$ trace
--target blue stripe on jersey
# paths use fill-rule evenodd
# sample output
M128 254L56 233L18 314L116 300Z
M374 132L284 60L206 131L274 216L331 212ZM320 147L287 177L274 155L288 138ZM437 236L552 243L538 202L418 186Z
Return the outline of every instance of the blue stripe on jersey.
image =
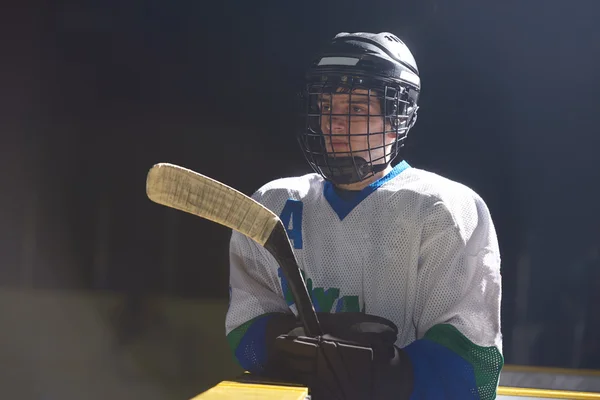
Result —
M338 195L334 188L334 185L327 180L324 185L324 195L332 208L338 215L341 221L345 218L359 203L384 184L398 175L410 166L406 161L402 161L392 169L392 171L385 176L372 183L360 191L354 196L350 198L343 198Z
M235 355L241 367L250 372L255 373L260 372L264 369L267 360L266 347L266 326L268 321L273 315L266 315L253 320L243 335L238 345L235 349Z
M414 388L410 400L467 400L471 399L476 400L480 399L473 366L467 361L451 350L433 341L426 339L420 339L412 343L403 349L408 355L412 362L414 377Z

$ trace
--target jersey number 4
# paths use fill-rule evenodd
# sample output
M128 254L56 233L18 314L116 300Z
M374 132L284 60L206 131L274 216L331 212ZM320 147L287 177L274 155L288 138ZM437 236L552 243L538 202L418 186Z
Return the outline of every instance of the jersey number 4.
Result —
M288 199L281 213L280 218L286 229L289 238L295 249L303 249L302 234L302 222L303 202L296 200Z

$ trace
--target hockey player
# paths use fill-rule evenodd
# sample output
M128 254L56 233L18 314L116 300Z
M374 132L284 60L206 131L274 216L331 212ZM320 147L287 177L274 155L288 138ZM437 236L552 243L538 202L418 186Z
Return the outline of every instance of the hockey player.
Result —
M251 373L284 376L309 385L315 398L353 397L407 399L494 399L503 362L500 323L501 278L499 250L494 226L486 204L473 190L439 175L409 166L402 151L406 139L416 120L421 86L417 65L407 46L393 34L339 33L317 56L308 71L303 95L305 116L298 141L314 173L269 182L252 197L282 217L326 336L311 341L305 338L296 318L297 312L286 281L271 254L241 234L233 233L230 245L230 304L226 319L227 340L240 364ZM353 362L347 354L339 354L340 364L328 359L317 343L321 340L353 342L372 349L374 355L369 363ZM282 346L281 336L299 338ZM306 344L313 344L314 351L305 352Z

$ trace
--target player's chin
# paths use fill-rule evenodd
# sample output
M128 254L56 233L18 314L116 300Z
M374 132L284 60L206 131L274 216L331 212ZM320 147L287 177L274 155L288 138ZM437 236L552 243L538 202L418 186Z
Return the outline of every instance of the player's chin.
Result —
M349 157L352 153L347 146L327 146L326 148L326 152L327 156L332 158L339 157Z
M355 147L351 147L347 145L343 146L333 146L335 147L327 146L326 149L328 157L332 158L341 157L358 157L365 158L367 161L369 158L369 151L361 148L356 149Z

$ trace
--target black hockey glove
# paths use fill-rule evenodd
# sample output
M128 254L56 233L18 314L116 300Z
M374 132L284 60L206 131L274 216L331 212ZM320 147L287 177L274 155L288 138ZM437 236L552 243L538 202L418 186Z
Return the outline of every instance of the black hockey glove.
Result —
M382 317L358 312L345 312L343 313L317 313L322 331L326 334L342 340L367 345L374 349L374 355L378 358L389 359L393 357L392 347L397 339L398 329L394 323ZM288 334L294 336L307 336L301 326L290 331Z
M408 398L412 390L412 369L406 355L394 345L398 331L396 326L390 321L380 317L361 313L349 313L327 314L319 314L322 329L327 334L316 338L305 337L301 329L296 328L287 335L281 335L275 341L273 355L269 363L268 374L277 378L296 382L309 386L313 400L328 399L383 399L392 398L399 399Z

